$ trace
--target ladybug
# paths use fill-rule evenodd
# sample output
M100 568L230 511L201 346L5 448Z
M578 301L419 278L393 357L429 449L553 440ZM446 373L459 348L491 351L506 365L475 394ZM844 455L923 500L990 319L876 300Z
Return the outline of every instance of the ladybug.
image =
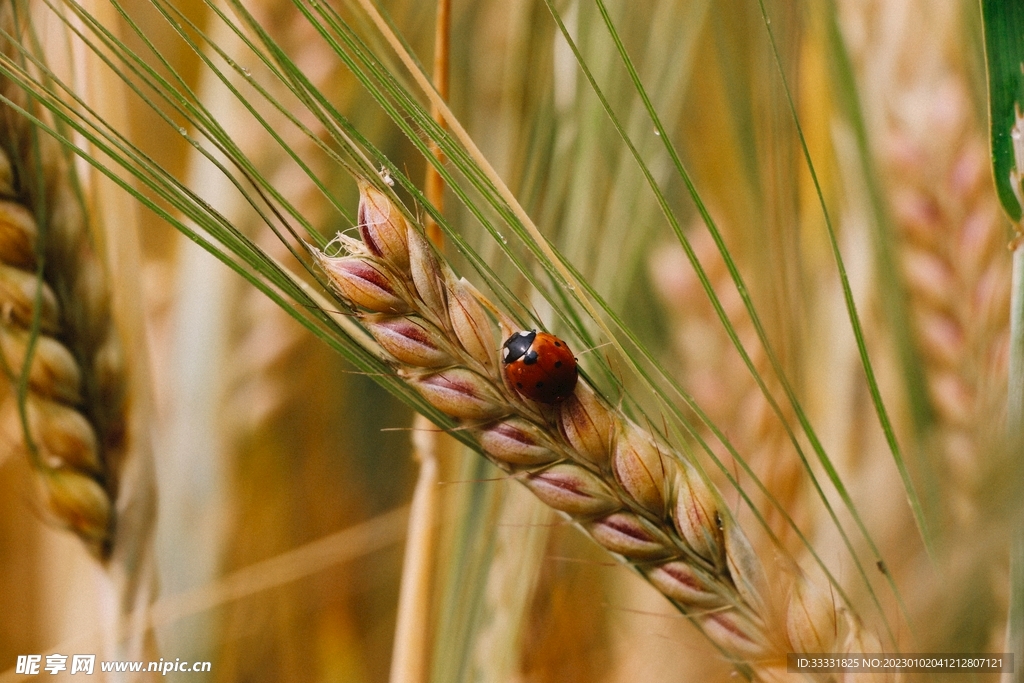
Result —
M505 376L510 384L525 398L545 404L555 404L572 395L578 379L577 362L566 343L554 335L533 330L516 332L507 339L501 349Z

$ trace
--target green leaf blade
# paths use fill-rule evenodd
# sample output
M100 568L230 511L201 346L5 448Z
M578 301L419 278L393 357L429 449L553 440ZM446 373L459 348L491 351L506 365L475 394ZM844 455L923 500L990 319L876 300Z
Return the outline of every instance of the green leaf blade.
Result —
M1012 133L1018 111L1024 111L1024 4L1014 0L982 0L981 4L989 89L989 109L991 129L991 150L994 177L999 198L1004 210L1015 223L1022 219L1022 208L1018 195L1020 188L1014 188L1014 170L1016 166Z

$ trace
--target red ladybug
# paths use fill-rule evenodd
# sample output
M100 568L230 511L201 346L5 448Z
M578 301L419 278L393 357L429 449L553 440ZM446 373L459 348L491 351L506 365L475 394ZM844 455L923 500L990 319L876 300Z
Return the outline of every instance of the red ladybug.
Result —
M501 349L505 375L511 385L524 397L540 403L555 404L572 395L578 379L577 362L566 343L553 335L533 330L516 332L507 339Z

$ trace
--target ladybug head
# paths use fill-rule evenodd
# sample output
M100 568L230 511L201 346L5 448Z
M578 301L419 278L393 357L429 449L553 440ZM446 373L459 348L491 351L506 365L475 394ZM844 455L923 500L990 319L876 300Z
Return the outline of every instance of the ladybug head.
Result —
M519 331L510 336L505 342L502 349L502 359L505 364L510 364L521 358L528 352L536 337L536 330L530 331Z

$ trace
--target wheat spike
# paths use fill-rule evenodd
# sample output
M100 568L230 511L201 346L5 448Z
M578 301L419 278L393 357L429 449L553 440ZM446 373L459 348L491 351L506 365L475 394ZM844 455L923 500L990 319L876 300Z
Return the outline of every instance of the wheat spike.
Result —
M127 392L123 356L111 314L106 275L92 245L86 215L70 179L66 163L53 140L33 130L32 125L9 109L4 109L0 125L0 351L4 371L15 391L22 381L28 387L20 407L14 397L9 402L9 426L30 453L46 506L56 522L77 534L97 557L109 558L115 525L115 507L126 438Z
M1007 252L1005 232L988 178L984 133L968 120L969 101L962 81L952 77L936 85L922 110L927 118L921 130L905 125L891 132L886 161L895 186L890 200L900 233L902 267L911 298L915 337L924 357L929 392L936 419L951 496L947 500L952 524L962 527L975 523L983 476L982 456L993 428L997 428L1004 417L996 400L1005 393L1008 347L1010 259ZM942 134L952 151L924 143L945 119L953 126Z
M968 54L973 50L967 7L956 2L941 5L913 0L886 3L846 0L838 5L852 60L889 223L894 267L898 269L908 315L894 325L906 326L923 382L917 390L929 414L917 413L917 450L935 476L931 482L943 548L942 581L934 585L910 583L909 610L924 627L919 637L932 640L936 649L955 647L999 652L1005 632L1005 539L999 534L1005 520L985 516L1000 497L999 481L1005 479L1005 452L999 441L1005 427L1010 271L1006 226L1000 216L986 158L985 123L975 107L982 94L973 90ZM920 576L923 560L908 554L888 568L898 578ZM970 606L944 587L959 582L973 586ZM963 614L969 612L974 620L971 628L963 628Z
M932 188L905 187L892 199L902 238L902 266L910 290L916 338L925 358L929 393L937 421L947 478L952 494L947 500L953 524L962 527L975 523L985 468L981 460L993 429L1000 425L1004 417L997 401L1005 392L1008 351L1009 287L1010 262L1005 247L1005 238L993 194L988 186L984 142L977 137L965 141L950 164L937 170L948 172ZM917 156L905 177L922 170L919 165L932 166L927 155Z
M790 634L833 633L832 647L840 647L841 629L805 627L807 615L821 613L810 609L788 619L776 616L761 564L745 536L722 505L721 497L679 453L608 404L582 380L571 397L550 408L520 398L504 379L497 351L501 341L485 308L498 317L503 339L517 328L465 280L459 280L387 196L368 183L360 183L359 226L362 242L340 235L335 240L347 253L334 257L315 250L315 258L339 297L365 325L399 376L476 440L479 450L548 505L568 516L601 546L629 562L694 621L734 662L752 662L758 676L767 677L791 649Z
M937 12L931 4L907 0L886 5L846 2L845 16L851 41L859 74L864 81L865 105L877 141L876 150L896 231L900 266L907 291L915 345L921 354L936 433L937 466L944 471L946 514L952 528L964 528L978 522L978 503L986 473L984 453L992 446L990 436L1001 429L1007 370L1010 266L1005 223L1001 217L989 176L984 123L974 113L962 37L966 34L955 2Z

